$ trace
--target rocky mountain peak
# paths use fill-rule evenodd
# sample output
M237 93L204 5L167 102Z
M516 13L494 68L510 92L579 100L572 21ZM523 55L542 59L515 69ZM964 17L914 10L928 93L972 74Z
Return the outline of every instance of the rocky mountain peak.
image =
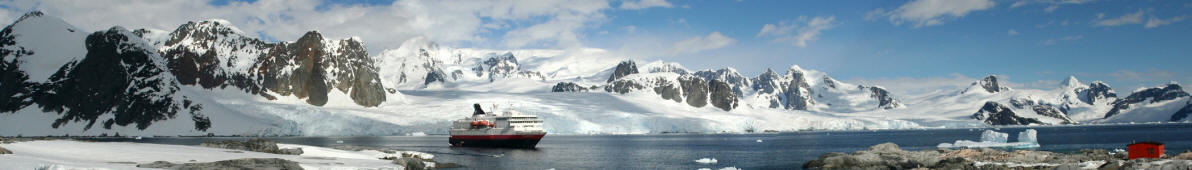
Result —
M767 68L765 72L752 79L753 85L752 84L753 89L758 91L760 93L774 93L780 85L779 81L783 78L780 75L772 69Z
M1010 90L1010 88L1005 86L999 80L998 76L994 75L988 75L980 80L973 83L967 88L962 91L961 90L961 94L978 91L983 91L987 93L996 93Z
M610 77L606 82L612 82L620 78L628 75L633 74L639 73L637 66L635 62L631 60L625 60L627 61L623 61L616 66L613 73Z
M837 88L837 85L840 84L839 81L836 80L826 75L824 75L823 77L822 75L822 80L825 86L826 86L830 88Z
M995 93L1009 90L1009 88L1004 86L999 83L998 78L997 76L993 75L989 75L981 80L975 83L975 84L979 84L983 89L990 93Z
M30 18L44 17L44 13L41 11L32 11L27 13L26 13L16 20L14 23L18 23Z
M1111 103L1115 106L1105 115L1105 119L1118 114L1122 111L1131 108L1132 105L1148 101L1151 103L1178 99L1180 98L1189 97L1189 93L1185 92L1179 84L1175 82L1171 82L1165 85L1157 87L1145 88L1137 90L1128 96L1117 100Z
M740 95L744 94L744 90L750 89L751 85L750 79L742 75L732 68L721 68L723 69L698 71L693 74L700 77L701 77L705 80L711 81L712 80L717 80L717 82L722 83L728 86L732 90L732 94L736 95Z
M1117 96L1113 89L1107 84L1103 82L1099 81L1094 81L1087 86L1087 88L1078 93L1082 96L1081 100L1088 104L1092 104L1097 101L1110 98L1116 98Z
M870 97L878 100L879 102L878 108L883 109L891 109L905 107L898 100L894 99L892 94L887 90L882 87L878 86L871 86L867 88L870 90ZM860 86L858 87L865 88L864 86Z
M247 42L249 38L243 36L243 32L231 25L227 21L219 20L209 20L200 22L190 21L180 26L170 33L169 38L165 42L164 46L175 46L176 44L185 42L188 40L200 43L210 41L219 41L223 39L238 40L243 39ZM260 44L264 42L256 42ZM234 38L227 38L229 37L236 37ZM138 34L143 35L144 33Z
M984 123L991 125L1018 125L1041 124L1045 124L1037 119L1020 117L1011 108L996 102L988 101L980 108L978 112L974 113L970 118L981 121Z
M807 71L801 68L801 67L797 65L793 65L789 67L787 71L787 75L804 75Z
M1078 79L1074 76L1069 76L1069 77L1061 82L1061 85L1065 87L1077 87L1082 85Z

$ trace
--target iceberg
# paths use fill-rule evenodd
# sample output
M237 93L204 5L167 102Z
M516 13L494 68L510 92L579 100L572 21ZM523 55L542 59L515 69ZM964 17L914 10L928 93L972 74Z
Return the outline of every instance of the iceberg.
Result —
M1033 129L1028 129L1018 134L1018 141L1020 142L1033 143L1038 144L1037 140L1036 135L1037 137L1037 131Z
M989 142L1006 143L1008 140L1008 134L1006 133L1002 133L991 130L985 130L981 135L980 141L985 142Z
M958 140L953 143L941 143L936 147L941 148L1006 148L1017 149L1036 148L1040 147L1037 141L1037 131L1033 129L1028 129L1018 134L1018 142L1008 142L1008 134L989 130L982 132L980 141Z
M694 161L701 164L714 164L718 162L715 158L702 158Z

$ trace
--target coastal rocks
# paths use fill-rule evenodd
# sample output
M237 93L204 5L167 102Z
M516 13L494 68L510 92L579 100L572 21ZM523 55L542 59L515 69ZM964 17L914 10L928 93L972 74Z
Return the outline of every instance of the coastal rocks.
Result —
M1041 124L1045 123L1033 118L1026 118L1018 116L1012 109L996 102L990 101L985 103L983 107L977 112L973 114L970 118L978 120L990 125L1020 125Z
M393 159L393 163L399 165L403 166L405 170L421 170L428 169L426 164L422 161L422 160L414 158L405 157L401 158Z
M1113 162L1125 160L1125 154L1112 154L1104 150L1082 150L1075 153L1067 154L1044 151L1019 150L1013 151L1008 151L993 149L966 149L956 150L944 149L913 151L901 150L895 143L884 143L872 146L866 150L857 151L851 154L835 152L823 155L817 159L805 163L802 168L807 169L908 169L917 168L940 169L1051 169L1059 167L1089 167L1084 165L1090 165L1095 168L1113 165L1127 165L1138 168L1141 163L1129 164L1119 164Z
M201 163L184 163L180 164L163 161L158 161L145 164L139 164L135 167L142 168L175 169L247 169L270 170L299 170L304 169L296 162L278 158L244 158L242 159L238 159Z
M378 158L384 160L392 160L393 164L401 165L407 169L411 170L418 169L456 168L460 168L465 167L455 163L445 162L438 162L433 159L434 155L424 153L407 151L398 151L387 149L366 146L346 145L333 147L336 149L354 151L373 150L388 154Z
M1116 160L1105 164L1097 169L1112 170L1122 170L1145 169L1161 169L1165 170L1172 169L1192 169L1192 160L1158 160L1138 159L1126 161L1122 160Z
M900 169L923 168L943 168L943 166L951 166L967 164L968 162L961 160L950 160L946 161L940 159L943 152L937 151L924 151L910 152L902 150L895 143L884 143L869 147L867 150L858 151L851 154L847 154L835 152L826 154L815 160L810 161L804 164L802 168L807 169L839 169L843 168L864 169Z
M279 154L296 155L301 155L303 152L301 148L287 149L279 149L276 142L266 140L262 139L253 139L245 141L237 141L231 140L207 142L202 143L200 146L206 147L239 150L260 152L269 153Z

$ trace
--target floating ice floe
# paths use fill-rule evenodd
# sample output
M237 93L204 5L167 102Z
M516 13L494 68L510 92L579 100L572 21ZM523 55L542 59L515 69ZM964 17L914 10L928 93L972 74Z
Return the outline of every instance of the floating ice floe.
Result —
M741 170L740 168L732 167L726 167L718 169L719 170ZM700 168L697 170L713 170L710 168Z
M718 162L715 158L703 158L695 160L695 162L703 164L714 164Z
M1017 149L1032 148L1036 148L1040 147L1037 141L1037 131L1033 129L1028 129L1018 134L1019 142L1008 142L1008 134L989 130L984 131L981 136L981 141L958 140L954 143L941 143L936 147L941 148L1012 148Z

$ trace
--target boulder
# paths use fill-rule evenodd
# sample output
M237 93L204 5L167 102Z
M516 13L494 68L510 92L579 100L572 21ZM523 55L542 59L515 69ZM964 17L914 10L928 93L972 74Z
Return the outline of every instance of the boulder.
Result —
M296 162L278 158L243 158L241 159L225 160L221 161L201 163L185 163L179 164L163 161L158 161L150 163L137 165L138 168L178 169L243 169L266 170L299 170L304 169Z
M398 158L393 160L392 163L405 167L405 170L422 170L427 169L426 165L423 161L423 160L415 158L404 157L402 158Z
M244 141L226 140L222 141L204 142L199 146L207 147L228 149L249 151L269 153L279 154L296 155L300 155L304 152L300 148L290 149L279 149L275 142L262 139L252 139L250 140Z

